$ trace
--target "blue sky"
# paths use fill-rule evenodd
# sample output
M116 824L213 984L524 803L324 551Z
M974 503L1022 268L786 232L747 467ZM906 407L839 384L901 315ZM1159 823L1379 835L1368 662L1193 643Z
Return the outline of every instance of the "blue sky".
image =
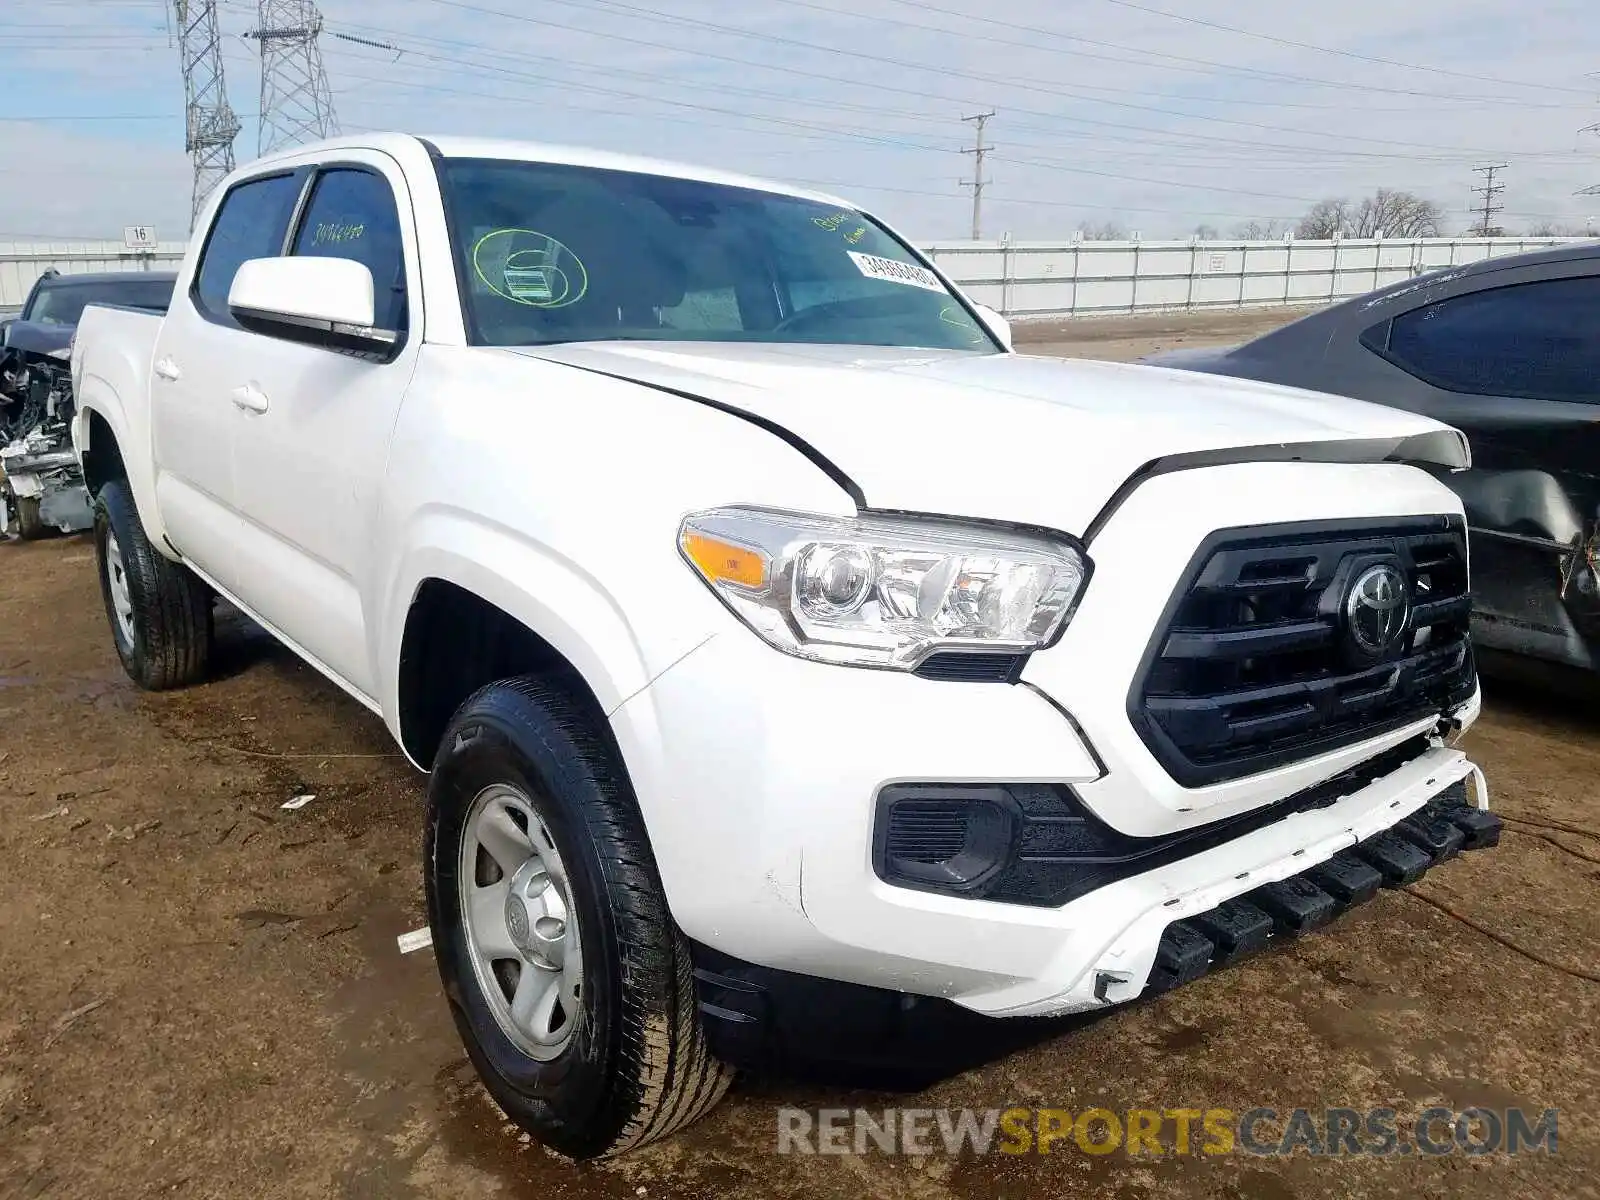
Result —
M1363 196L1378 187L1410 188L1440 203L1453 229L1467 225L1474 165L1503 161L1507 227L1600 222L1600 199L1573 195L1600 180L1600 134L1578 132L1599 119L1600 29L1586 0L1420 0L1312 6L1269 0L1013 0L998 6L943 0L471 0L325 0L323 50L342 128L518 136L676 158L817 184L856 198L919 239L968 234L969 114L993 108L985 234L1048 239L1109 221L1148 237L1185 235L1203 223L1225 233L1249 218L1291 220L1323 196ZM117 236L125 224L154 224L165 238L185 234L190 170L183 149L183 89L164 0L11 0L0 7L0 148L8 187L0 190L0 236ZM236 143L240 163L254 156L260 70L252 41L256 0L223 0L227 91L246 128ZM374 49L333 35L387 42L397 50Z

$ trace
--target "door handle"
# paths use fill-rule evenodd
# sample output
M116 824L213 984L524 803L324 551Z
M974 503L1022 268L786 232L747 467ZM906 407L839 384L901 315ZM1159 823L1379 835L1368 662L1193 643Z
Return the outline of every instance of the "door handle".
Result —
M267 396L257 387L253 384L247 384L233 390L230 397L235 406L245 411L256 413L265 413L268 409L269 405Z
M153 368L154 373L161 379L169 381L176 381L181 378L182 372L173 359L169 357L163 357L155 362Z

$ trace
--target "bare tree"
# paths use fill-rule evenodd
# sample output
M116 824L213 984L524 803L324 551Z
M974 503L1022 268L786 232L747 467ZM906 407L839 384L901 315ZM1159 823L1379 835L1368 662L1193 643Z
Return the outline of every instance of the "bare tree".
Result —
M1349 201L1344 199L1327 199L1317 203L1302 217L1295 230L1296 236L1305 239L1326 240L1337 234L1347 234L1350 230L1351 218Z
M1216 240L1221 236L1219 231L1215 226L1205 223L1201 223L1194 228L1193 235L1201 240Z
M1573 237L1584 238L1594 236L1586 227L1546 220L1534 224L1528 231L1530 237Z
M1381 233L1387 236L1405 238L1434 237L1439 236L1443 215L1437 204L1409 192L1381 189L1358 205L1354 213L1352 237L1373 237Z
M1231 234L1236 238L1248 240L1276 240L1282 238L1286 230L1286 226L1274 219L1263 220L1255 219L1235 225Z
M1096 224L1085 226L1082 231L1083 240L1094 241L1115 241L1128 239L1128 232L1121 224L1113 220L1108 220Z
M1402 238L1439 236L1443 216L1437 204L1409 192L1380 188L1376 193L1355 204L1342 198L1324 200L1314 205L1300 221L1296 230L1297 236L1309 239L1327 239L1337 235L1369 239L1380 235Z

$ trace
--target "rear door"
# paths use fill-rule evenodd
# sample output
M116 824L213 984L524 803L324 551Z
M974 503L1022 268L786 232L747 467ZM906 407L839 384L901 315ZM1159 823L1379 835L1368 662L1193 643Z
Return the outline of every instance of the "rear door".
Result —
M306 172L283 170L233 184L218 207L192 278L180 278L158 338L151 369L150 394L153 447L158 501L170 541L192 564L226 590L236 590L239 523L234 506L234 443L241 415L231 394L239 364L256 354L263 339L240 328L227 309L227 296L239 266L247 259L276 256L282 252L291 216L306 179Z
M226 386L247 393L251 403L235 414L235 503L239 518L237 547L240 597L265 621L357 691L370 699L376 689L363 596L374 559L381 490L393 427L415 365L421 340L417 245L403 173L392 159L378 152L341 151L338 161L321 164L312 176L285 253L352 259L369 267L374 280L376 326L399 333L394 353L382 360L309 344L253 335L262 348L226 366Z

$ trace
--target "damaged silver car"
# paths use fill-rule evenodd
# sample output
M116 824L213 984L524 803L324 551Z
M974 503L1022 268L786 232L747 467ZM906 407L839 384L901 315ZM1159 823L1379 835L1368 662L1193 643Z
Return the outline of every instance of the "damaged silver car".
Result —
M70 533L92 526L92 508L69 437L73 408L69 363L73 335L84 307L90 303L166 313L176 276L170 273L139 271L93 274L62 274L51 268L34 283L19 317L0 325L0 536L10 532L24 539L35 539L53 530Z

